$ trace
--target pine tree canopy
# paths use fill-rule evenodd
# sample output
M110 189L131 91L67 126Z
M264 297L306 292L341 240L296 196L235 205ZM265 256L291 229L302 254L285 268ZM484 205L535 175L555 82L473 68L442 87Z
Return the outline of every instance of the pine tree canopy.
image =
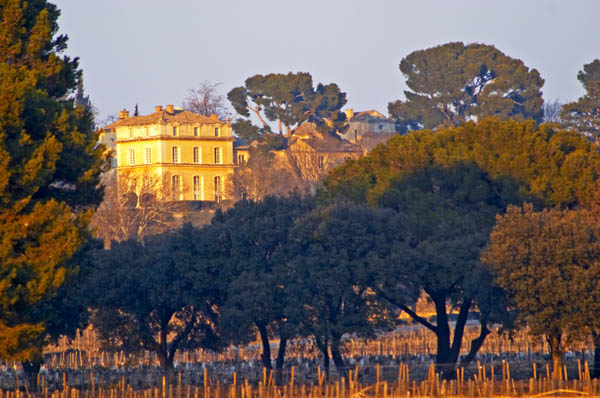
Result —
M441 125L454 126L466 121L479 119L486 116L494 116L504 119L533 119L540 122L543 116L542 107L543 103L541 88L544 82L537 70L528 68L521 60L509 57L491 45L479 44L466 45L461 42L454 42L427 49L415 51L403 59L400 64L400 70L407 79L406 83L410 90L405 92L406 101L399 100L388 104L389 114L399 119L405 128L414 129L424 128L431 129Z
M561 117L565 125L578 131L589 138L597 140L600 133L600 60L596 59L592 63L584 65L584 70L579 72L577 77L586 91L586 94L574 102L566 104L562 107Z
M259 119L263 126L263 132L269 132L270 128L266 120L279 123L279 133L283 133L281 126L285 127L285 134L288 138L292 135L295 128L307 121L314 123L324 132L344 131L347 127L345 114L339 110L346 104L346 94L334 83L326 84L318 83L316 88L313 87L312 76L308 73L291 73L281 74L256 75L246 79L245 85L232 89L228 94L228 98L238 114L244 117L249 117L251 112Z

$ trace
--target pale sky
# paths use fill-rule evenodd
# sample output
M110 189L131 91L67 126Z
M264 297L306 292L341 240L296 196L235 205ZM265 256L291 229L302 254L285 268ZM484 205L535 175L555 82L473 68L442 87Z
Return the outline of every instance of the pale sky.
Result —
M387 103L403 97L405 79L398 67L401 59L413 51L453 41L474 42L492 44L509 56L523 60L528 67L537 69L545 80L543 91L546 100L573 101L584 93L575 76L584 65L600 57L600 1L596 0L372 0L368 1L350 0L215 0L51 0L61 9L60 32L70 36L68 55L79 56L87 93L103 118L124 108L132 111L137 102L141 114L152 113L155 105L181 105L189 90L205 80L220 84L223 95L255 74L310 72L314 82L335 83L347 94L347 108L358 110L375 109L387 115Z

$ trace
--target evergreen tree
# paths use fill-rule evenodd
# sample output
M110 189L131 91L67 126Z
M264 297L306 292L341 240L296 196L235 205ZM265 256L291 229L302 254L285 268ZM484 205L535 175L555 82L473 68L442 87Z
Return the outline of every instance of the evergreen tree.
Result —
M489 265L501 287L507 291L518 312L518 320L526 324L532 334L546 337L551 349L554 379L562 379L562 358L567 341L587 340L590 331L597 337L598 283L598 258L600 254L600 231L596 214L587 210L550 209L537 212L527 204L522 207L510 206L505 215L499 215L490 239L490 244L482 258Z
M226 241L229 245L225 254L229 273L233 278L227 290L227 300L222 312L225 324L236 331L240 339L247 337L255 326L262 343L262 362L265 369L272 369L269 337L273 336L280 340L279 348L276 361L277 381L281 381L281 374L283 366L287 341L297 335L298 321L292 314L291 307L297 306L297 298L289 293L290 276L285 267L290 258L288 238L290 232L299 217L314 208L313 199L292 195L288 198L269 196L258 202L244 200L240 201L232 208L223 213L218 210L211 225L219 227L226 231L228 237Z
M97 140L93 133L93 119L90 110L74 104L73 96L81 78L77 60L62 55L67 43L67 36L57 36L59 9L43 0L0 0L0 140L0 275L0 358L41 363L43 346L49 337L57 335L55 313L47 310L71 274L76 270L76 264L68 261L86 240L89 211L102 200L102 191L98 185L103 163L101 159L102 149L96 146ZM54 326L49 329L50 317Z
M224 341L216 326L227 284L225 262L221 262L223 249L222 230L209 226L199 230L186 223L182 228L149 237L142 243L135 239L112 243L111 250L104 250L94 253L88 294L91 298L89 302L95 310L92 318L92 322L105 346L130 352L149 350L155 353L169 383L175 382L174 358L178 350L198 348L218 349L223 347Z
M562 109L561 117L565 125L578 131L593 140L598 140L600 133L600 60L596 59L592 63L584 65L584 69L578 73L577 77L586 90L586 94L580 98L575 102L565 104Z
M285 134L287 138L291 137L295 128L306 121L314 123L324 132L344 131L347 127L345 114L339 110L346 104L346 96L334 82L326 85L320 83L314 89L312 77L309 73L291 73L281 74L256 75L246 79L245 85L232 89L227 96L236 112L243 117L249 117L251 112L259 119L263 126L262 133L269 133L271 130L266 120L278 123L279 133L283 136L282 125L285 129Z
M312 336L323 358L324 370L329 377L330 354L339 375L345 375L346 366L343 356L343 334L374 338L376 332L393 325L393 319L369 288L369 277L373 269L381 264L389 250L390 237L395 226L388 221L393 218L393 211L373 209L365 205L356 205L345 202L340 202L318 208L300 218L291 232L288 250L291 259L287 265L290 290L295 303L293 317L299 321L301 335Z
M391 102L388 106L389 113L400 121L404 128L415 129L422 128L431 129L441 125L450 126L488 116L496 116L502 119L533 119L541 123L543 117L541 88L544 82L536 69L531 70L520 60L509 57L491 45L479 44L465 45L461 42L454 42L427 49L413 52L403 59L400 64L400 70L407 79L406 83L410 90L405 92L406 100Z
M502 212L509 203L518 203L525 198L541 206L559 206L563 207L590 206L594 203L600 168L600 156L593 145L573 131L555 130L556 125L544 124L537 127L534 121L502 121L496 118L487 118L477 123L469 122L457 127L441 128L434 132L427 130L393 138L364 157L333 170L326 179L322 197L342 196L355 201L395 209L404 220L396 230L400 236L397 254L386 265L377 280L381 282L376 289L413 318L434 332L438 340L438 364L445 362L453 365L440 367L449 375L460 351L463 324L456 322L452 343L449 338L448 316L444 303L447 298L460 307L465 317L470 307L476 303L480 311L480 335L471 346L475 353L489 332L486 327L501 310L502 296L495 293L497 289L487 282L490 278L478 263L478 257L488 240L489 233L493 226L495 213ZM423 290L436 305L437 323L433 325L407 306L405 286L415 286Z

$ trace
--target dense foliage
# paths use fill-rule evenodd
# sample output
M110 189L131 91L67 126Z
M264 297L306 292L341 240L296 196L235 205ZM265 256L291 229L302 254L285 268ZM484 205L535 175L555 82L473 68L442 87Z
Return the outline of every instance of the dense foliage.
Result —
M464 326L470 307L479 308L481 334L471 347L478 348L488 332L487 322L510 322L506 308L496 304L505 302L501 290L494 286L488 270L479 264L479 256L486 245L497 214L503 212L507 205L527 200L545 206L593 205L600 163L600 156L592 145L575 132L556 131L549 125L536 126L533 121L503 121L493 118L476 123L470 122L459 126L395 137L366 156L334 170L327 178L322 196L328 198L344 197L355 201L395 210L401 220L394 231L398 241L390 258L381 268L382 275L376 278L374 287L380 296L434 332L438 341L437 364L449 376L458 358ZM414 290L424 292L436 307L437 318L434 324L414 313L409 306L415 295ZM446 303L458 306L459 314L451 341Z
M291 73L281 74L256 75L246 79L244 86L234 88L228 94L228 98L236 112L247 119L251 111L262 123L262 130L252 129L247 125L243 124L237 127L242 128L248 138L253 137L260 132L267 133L271 131L267 121L279 123L279 133L283 134L282 125L285 129L285 136L289 138L293 133L294 128L305 122L315 123L324 132L344 131L345 127L345 114L340 110L346 103L346 96L334 82L326 85L320 83L314 88L312 77L309 73Z
M228 283L223 271L220 240L221 232L213 228L197 229L187 224L180 229L147 238L143 244L136 239L113 243L111 249L95 252L90 279L89 303L95 310L92 319L93 324L100 334L107 347L124 349L131 352L143 349L155 352L169 380L174 381L173 359L178 349L199 347L219 349L224 341L216 327L218 312L225 296L223 290Z
M596 59L592 63L584 65L583 71L579 72L577 77L586 91L585 95L580 98L576 101L564 105L561 114L562 122L567 126L585 135L594 141L598 140L600 132L600 60Z
M65 332L72 323L56 321L57 312L49 310L65 284L77 272L77 264L69 261L87 239L88 209L93 209L102 200L102 191L98 186L102 148L97 147L90 108L75 106L72 98L81 78L77 60L62 55L67 43L67 36L57 36L59 12L55 6L44 1L1 0L0 5L0 133L0 269L0 358L40 362L43 346L49 338Z
M223 323L236 332L238 340L253 334L254 326L260 335L262 346L262 357L264 368L272 369L269 337L277 337L280 341L276 367L279 376L282 369L287 340L296 336L299 321L292 316L291 309L297 302L289 290L291 279L285 268L291 254L288 249L288 237L297 219L315 206L314 200L294 195L288 198L265 197L262 201L240 201L231 209L216 214L212 224L223 230L227 235L227 245L223 245L223 260L233 279L227 289L227 300L222 313Z
M297 305L291 309L300 323L299 334L313 337L324 359L325 372L329 375L329 351L339 374L345 374L345 365L342 355L342 335L349 333L359 336L374 336L376 331L381 331L394 324L392 317L369 288L371 270L383 260L389 250L390 212L374 210L368 207L343 202L321 206L297 220L295 227L291 232L289 248L291 260L287 265L287 272L290 276L290 289Z
M415 51L401 60L400 69L407 79L406 83L410 90L404 92L406 99L389 103L388 107L389 113L410 129L426 128L430 129L442 125L448 126L457 125L470 120L479 120L486 116L494 116L504 119L532 119L541 122L543 115L542 107L543 103L541 88L544 82L536 69L531 70L520 60L509 57L491 45L479 44L470 44L466 45L461 42L453 42L427 49Z
M555 377L560 379L561 360L564 349L565 335L574 340L587 337L591 331L597 333L597 310L595 301L598 297L598 286L600 271L600 229L597 215L587 210L567 210L553 209L536 212L530 204L522 207L511 206L504 215L498 215L498 221L491 234L490 243L483 257L483 261L490 265L500 286L508 293L517 310L519 320L537 335L545 335L551 348Z
M486 305L477 307L480 299L493 294L496 300L501 300L502 296L495 288L488 271L478 263L480 255L487 242L489 234L494 224L496 214L504 209L508 203L519 201L513 184L503 184L494 180L476 166L460 163L448 168L431 166L392 182L389 187L378 199L378 206L395 210L396 224L387 232L394 237L393 247L385 261L369 269L375 273L372 288L384 299L395 307L405 311L417 321L432 331L437 336L437 358L438 370L448 376L454 374L454 364L458 361L464 330L470 309L479 309L482 340L488 332L488 321L504 321L508 314ZM432 322L413 312L411 305L419 295L420 291L424 292L435 306L436 320ZM452 337L447 304L459 309ZM473 345L475 352L480 347Z
M34 372L41 362L43 345L60 335L69 335L86 322L88 310L105 346L129 351L154 350L170 381L174 381L174 356L178 350L197 347L218 350L226 344L246 342L259 333L263 348L263 367L272 369L269 338L280 338L275 369L282 372L287 340L298 337L314 338L328 373L330 357L344 375L343 335L370 336L395 325L397 311L403 311L437 335L437 369L451 377L463 343L463 333L470 313L475 312L481 329L464 361L472 360L494 323L527 325L535 334L545 334L552 347L555 372L559 372L565 333L575 340L592 334L597 350L596 375L600 374L600 293L598 209L600 154L583 136L595 138L600 130L600 60L585 65L578 76L587 94L564 107L559 120L572 130L561 130L558 123L537 125L543 117L540 74L489 45L452 43L414 52L403 59L399 67L407 79L406 100L389 103L389 111L405 129L436 128L393 138L359 160L351 160L328 175L319 201L289 193L303 186L275 168L270 149L283 149L297 127L308 121L324 133L344 132L348 125L343 111L347 96L333 83L314 86L310 73L254 75L227 95L240 118L233 123L236 135L254 143L251 160L237 169L239 202L227 211L218 211L211 224L199 229L189 225L163 232L174 225L173 209L144 192L118 194L98 214L108 235L122 240L106 250L88 237L89 220L103 193L98 180L104 164L93 131L92 105L85 93L77 60L64 56L67 36L57 36L59 10L44 0L0 0L0 291L0 358L21 361ZM187 99L187 107L204 114L227 113L216 85L205 82ZM414 311L413 303L423 294L435 305L436 320L426 319ZM272 132L269 123L279 124L279 135ZM449 305L459 310L452 321ZM263 124L254 127L251 115Z
M434 165L446 167L461 163L472 163L493 178L508 184L518 184L520 194L544 205L553 206L574 206L578 204L588 205L594 202L597 178L600 174L600 157L595 147L575 132L556 129L555 125L537 125L532 121L504 121L494 118L489 118L477 123L469 122L460 126L439 129L435 131L418 131L405 136L392 137L384 146L377 147L367 156L348 163L332 171L325 181L326 194L341 194L354 200L375 203L378 197L388 188L391 181L415 171Z

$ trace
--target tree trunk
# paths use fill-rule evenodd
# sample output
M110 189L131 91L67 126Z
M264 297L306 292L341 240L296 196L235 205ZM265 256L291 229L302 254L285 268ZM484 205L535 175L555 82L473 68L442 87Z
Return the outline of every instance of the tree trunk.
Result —
M454 371L454 364L451 364L451 360L450 331L446 309L446 297L442 295L437 297L432 295L430 296L434 302L436 310L436 335L437 345L436 362L435 366L437 372L447 377L448 374Z
M255 322L258 329L262 344L262 351L261 358L263 363L263 367L270 371L272 370L271 357L270 345L268 336L267 325L263 322Z
M464 331L468 317L468 313L471 306L472 300L470 299L464 299L463 303L461 304L457 320L455 324L453 341L452 341L450 361L452 364L452 375L449 377L453 377L454 373L454 369L459 357L462 344L462 340L464 335Z
M547 337L548 342L550 346L552 362L552 378L559 381L562 377L562 360L563 352L561 344L561 333L555 333Z
M342 356L340 350L340 342L341 338L334 335L332 339L331 348L331 352L332 358L339 375L345 375L345 364Z
M464 331L470 307L472 303L472 299L465 299L461 305L454 330L454 337L451 344L450 339L451 334L446 307L446 294L434 295L430 294L431 298L434 302L436 310L437 323L436 330L437 344L436 367L436 371L440 373L443 379L450 379L455 377L455 369L460 353Z
M268 126L264 119L260 113L260 108L257 104L256 108L252 108L251 106L248 106L248 109L254 113L261 122L263 125L263 127L267 128Z
M168 384L176 384L176 377L172 358L169 358L166 351L160 350L156 351L159 361L160 365L166 378Z
M39 373L41 366L43 362L43 358L42 357L36 358L30 361L26 361L22 363L23 370L25 375L25 380L28 384L31 392L37 391L38 389L37 380L37 376Z
M592 332L592 334L594 345L594 359L591 378L596 378L600 377L600 334L596 333L597 332Z
M326 340L325 341L321 341L318 337L315 336L315 341L317 345L317 346L323 355L323 365L327 381L328 379L329 381L329 372L330 360L328 350L328 344Z
M278 349L278 353L276 361L276 381L277 385L282 385L283 381L283 368L284 364L286 347L287 343L287 337L280 336L280 341Z
M472 340L471 347L469 352L462 362L463 365L467 365L471 363L475 357L477 353L483 344L487 335L489 335L490 331L487 327L487 321L483 317L480 324L480 333L478 337Z

